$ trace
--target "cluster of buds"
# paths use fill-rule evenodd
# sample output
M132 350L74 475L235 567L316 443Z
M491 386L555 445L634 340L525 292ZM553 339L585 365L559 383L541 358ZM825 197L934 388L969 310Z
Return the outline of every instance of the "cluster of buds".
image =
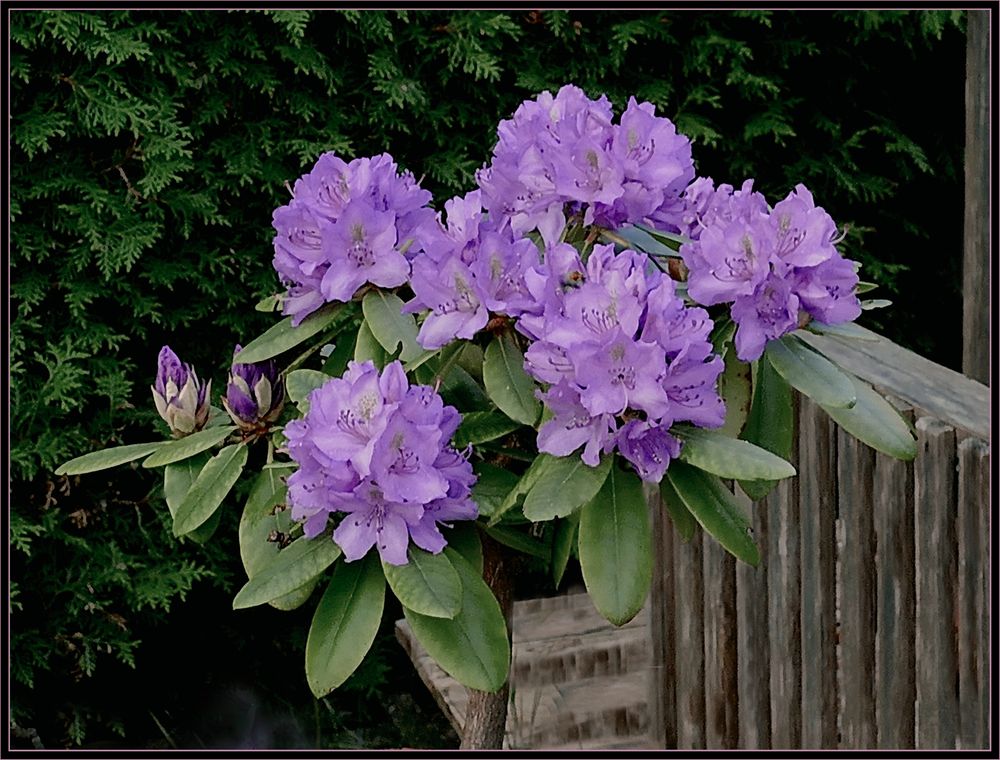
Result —
M157 411L167 424L175 437L181 437L202 429L208 421L211 380L202 385L191 365L182 363L177 356L168 346L163 346L158 357L158 368L155 385L151 387Z
M177 438L196 432L204 428L209 419L211 381L201 383L191 365L183 363L168 346L163 346L158 357L158 367L155 385L151 387L157 411ZM269 360L261 363L234 363L230 370L228 385L222 403L229 415L245 436L260 435L280 417L284 402L284 391L275 362ZM243 348L236 344L234 356Z
M280 416L284 402L284 391L274 359L257 363L233 363L230 372L226 394L221 402L234 422L244 434L261 434ZM234 357L241 351L242 347L237 343L234 352Z

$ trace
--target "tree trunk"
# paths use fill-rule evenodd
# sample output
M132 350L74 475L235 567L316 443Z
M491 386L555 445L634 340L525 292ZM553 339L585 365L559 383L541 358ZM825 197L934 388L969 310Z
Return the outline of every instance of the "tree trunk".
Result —
M497 692L487 692L470 689L460 749L502 749L506 723L510 682L509 678ZM503 546L484 534L482 538L483 554L483 579L493 592L499 603L505 619L509 638L512 631L513 594L511 575L516 558Z

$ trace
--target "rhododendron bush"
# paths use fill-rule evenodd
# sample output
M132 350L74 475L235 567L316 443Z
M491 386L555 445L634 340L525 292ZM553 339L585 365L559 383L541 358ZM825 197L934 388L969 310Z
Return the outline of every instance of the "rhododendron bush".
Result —
M306 679L318 697L340 685L360 663L377 632L387 588L398 598L416 637L447 672L472 689L495 692L507 679L511 645L503 611L483 577L483 540L548 559L556 586L574 556L597 610L620 626L640 612L651 585L652 552L647 491L656 488L686 536L696 523L740 560L756 565L760 557L733 488L759 501L782 478L792 477L790 416L791 388L811 397L849 433L894 457L913 458L916 446L906 422L871 388L821 354L809 341L809 332L866 338L852 323L866 307L856 265L839 254L837 225L802 184L775 201L756 191L750 178L735 186L696 176L690 141L648 104L631 99L617 118L610 103L569 85L525 102L497 128L498 140L473 189L434 208L431 195L387 154L350 160L327 152L292 186L288 203L274 211L274 265L283 290L258 304L259 310L282 310L285 319L236 350L218 408L210 387L167 346L161 350L152 395L173 439L95 452L63 465L59 473L83 473L143 458L143 467L164 467L164 488L176 535L208 542L215 530L237 530L219 508L239 477L255 479L237 528L247 581L233 600L237 609L266 603L284 611L301 605L323 581L305 651ZM265 452L258 467L246 466L251 446Z

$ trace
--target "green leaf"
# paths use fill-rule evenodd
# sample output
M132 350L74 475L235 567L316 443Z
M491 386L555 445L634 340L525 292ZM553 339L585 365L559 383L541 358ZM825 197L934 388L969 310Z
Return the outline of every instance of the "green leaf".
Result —
M860 301L860 303L862 310L869 310L888 307L892 305L892 301L887 299L872 299Z
M247 344L233 359L233 363L254 363L272 358L310 339L328 328L344 315L343 304L331 304L308 316L296 327L292 327L292 317L287 317L270 328L264 333Z
M191 532L207 521L218 508L242 472L248 458L248 446L242 442L225 447L204 465L179 506L174 517L173 532L175 536L180 536Z
M751 536L751 525L733 496L718 478L682 462L674 461L667 471L667 478L679 498L702 527L720 543L723 547L737 558L755 567L759 562L759 552Z
M614 233L627 241L635 250L659 256L678 256L677 250L666 245L638 226L628 226L617 229Z
M382 370L390 360L391 356L375 338L367 322L363 320L358 329L354 352L354 361L361 362L371 360L378 369Z
M651 228L645 225L635 225L635 226L675 250L679 250L680 246L684 244L693 242L690 238L677 234Z
M341 333L338 337L333 350L325 360L322 366L322 372L333 377L341 377L346 370L349 361L354 358L355 346L355 342L351 341L345 333Z
M794 476L796 471L793 465L782 458L749 442L735 439L716 431L687 426L676 426L670 430L683 440L680 459L700 469L726 479L776 480Z
M467 687L491 693L499 690L507 679L510 660L510 642L503 614L495 597L481 577L461 555L448 547L445 551L459 576L463 591L461 611L454 619L428 617L404 608L404 614L414 634L434 660L451 676Z
M142 462L143 468L149 468L166 465L183 460L205 451L220 443L238 428L232 425L207 429L160 445L156 451Z
M376 552L370 552L360 561L340 563L335 569L328 586L315 610L307 638L305 656L305 668L307 681L314 696L320 698L342 684L358 667L371 647L379 628L384 607L385 583Z
M855 288L855 294L858 295L869 292L877 288L879 286L875 283L859 281Z
M874 342L879 340L879 336L871 331L867 330L852 322L828 325L814 321L810 321L806 327L808 331L818 334Z
M300 537L279 551L275 557L243 586L233 601L233 609L242 609L269 602L299 589L308 582L314 579L335 562L342 552L330 535L324 534L311 539Z
M409 563L399 566L383 562L383 571L390 587L402 605L411 610L430 617L454 618L461 609L462 591L458 575L444 553L432 554L412 545L409 550Z
M395 294L376 289L369 292L362 301L362 308L366 322L374 337L390 355L394 354L401 345L400 361L407 362L416 359L425 351L416 341L418 331L413 314L402 314L403 301Z
M521 497L529 492L543 471L546 454L537 454L514 487L510 489L497 507L493 510L488 524L492 526L497 524L506 512L513 508Z
M683 541L690 541L696 528L696 520L677 494L667 477L663 477L660 483L661 498L671 520Z
M856 398L851 380L833 363L792 335L787 335L777 340L773 340L768 343L764 354L778 373L793 387L822 405L848 408L854 405Z
M489 396L499 409L512 419L527 425L534 425L541 412L541 404L534 394L535 384L523 369L524 358L513 336L509 333L504 333L493 340L486 349L483 368L484 385Z
M463 448L468 445L482 443L500 438L521 427L520 423L513 421L505 415L494 412L470 412L463 414L461 422L452 440L452 445L458 448Z
M459 552L481 575L483 568L483 549L476 521L455 521L452 528L442 527L442 532L449 546Z
M489 410L492 406L488 397L481 387L467 371L460 366L454 365L448 371L447 375L443 378L439 388L439 393L444 401L455 406L460 409L472 411L479 410Z
M156 451L170 442L160 441L119 446L89 453L73 459L63 464L55 471L55 475L78 475L110 468L127 463Z
M254 306L255 310L261 312L271 312L275 311L279 308L284 297L284 294L273 294L262 299Z
M504 504L507 497L518 484L520 477L510 471L485 462L477 462L472 466L478 477L476 482L472 489L472 497L478 506L480 516L488 517L494 514L499 507Z
M298 407L300 412L304 414L308 411L308 405L307 396L314 390L331 380L331 376L323 372L309 369L297 369L288 374L285 379L285 387L288 398Z
M596 608L611 623L620 627L632 619L643 608L652 580L652 539L648 508L641 481L634 472L613 466L598 494L581 510L578 541L579 559L585 585Z
M899 459L908 461L915 458L917 451L916 442L910 431L905 419L869 385L854 376L850 376L858 399L857 404L850 409L823 406L824 410L848 433L875 449Z
M522 511L528 520L539 522L569 515L591 500L601 488L611 468L613 456L603 456L596 467L590 467L577 455L558 457L547 454L538 454L541 460L540 471L525 498Z
M557 589L565 572L572 549L577 538L581 511L578 510L564 518L556 519L552 550L551 565L554 584Z
M503 526L484 526L483 530L492 538L498 542L523 553L545 560L549 559L551 551L547 545L537 538L530 536L519 528Z
M279 530L275 508L284 505L288 488L282 478L295 471L295 465L288 463L273 463L264 468L255 480L241 517L239 527L239 544L241 557L248 579L252 579L279 554L279 543L269 540L273 532ZM319 580L317 576L289 594L272 599L268 604L280 610L287 611L301 606L310 596Z
M734 438L738 437L746 423L750 408L752 394L750 365L739 360L734 350L727 350L724 355L724 370L719 377L718 385L720 395L725 403L726 413L724 424L718 431L722 434Z
M203 468L210 458L207 452L203 453L179 462L167 465L164 469L164 494L171 516L175 517L181 504ZM186 535L197 543L204 543L211 537L220 520L221 512L217 510L212 515L204 524Z
M741 435L742 439L755 444L786 460L791 454L793 435L792 391L788 384L775 370L765 355L755 362L756 371L753 384L753 398L749 415ZM760 501L776 486L776 481L741 481L740 486L753 501Z

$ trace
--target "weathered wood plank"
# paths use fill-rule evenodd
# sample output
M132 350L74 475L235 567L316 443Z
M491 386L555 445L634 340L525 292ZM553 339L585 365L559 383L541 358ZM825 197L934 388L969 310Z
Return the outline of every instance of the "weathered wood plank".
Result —
M802 701L802 726L801 747L805 749L834 749L837 745L837 692L835 570L836 518L837 514L836 426L825 412L806 396L800 399L798 479L800 515Z
M853 749L874 749L876 740L874 692L874 637L875 623L874 580L873 477L874 451L839 428L837 434L838 509L842 527L838 548L840 571L840 630L839 685L841 725L840 747Z
M752 503L750 499L737 488L735 496L751 520L753 532L763 557L757 568L738 562L736 568L737 657L738 661L738 746L742 749L769 749L771 732L770 689L770 661L767 578L768 532L768 511Z
M873 341L856 340L817 335L802 331L796 333L837 363L883 391L903 399L930 416L943 420L984 440L990 439L989 389L984 385L959 373L937 364L866 329Z
M956 610L955 602L957 562L955 527L956 495L955 471L956 467L955 434L952 427L932 418L922 417L916 423L918 434L918 455L915 466L916 651L916 711L915 742L917 749L955 749L958 725Z
M985 749L989 746L988 727L988 710L989 694L988 673L989 643L986 635L990 610L990 599L987 591L989 568L989 530L984 528L990 507L989 492L990 448L984 441L968 437L958 445L958 505L956 530L958 541L958 638L960 749Z
M738 744L738 696L736 631L737 633L735 558L714 541L706 540L703 545L705 685L706 705L705 745L707 749L733 749Z
M651 742L659 748L672 748L676 746L677 736L676 724L677 714L675 695L674 637L673 542L676 538L676 532L668 517L657 489L649 489L648 496L650 505L654 556L653 577L649 605L650 612L649 631L651 645L650 686L649 705Z
M986 10L968 10L967 17L966 93L966 126L964 168L963 318L963 344L962 367L965 374L985 384L989 385L989 352L984 350L989 338L989 298L990 270L989 221L992 208L990 202L990 124L989 119L990 83L990 43L989 36L990 12Z
M708 539L699 528L689 542L674 541L674 623L677 723L677 749L703 749L705 745L705 694L704 671L702 542Z
M914 712L915 708L914 651L915 588L914 583L914 522L913 463L901 461L877 452L874 471L874 523L876 539L876 639L875 661L877 745L879 749L912 749L914 745ZM905 402L889 399L907 418L912 419L912 411Z
M768 605L770 620L770 665L771 749L800 748L801 742L801 622L799 477L781 480L765 501L768 512ZM793 410L793 431L797 422L799 393L792 396ZM796 466L798 458L797 447L793 446L790 459Z

